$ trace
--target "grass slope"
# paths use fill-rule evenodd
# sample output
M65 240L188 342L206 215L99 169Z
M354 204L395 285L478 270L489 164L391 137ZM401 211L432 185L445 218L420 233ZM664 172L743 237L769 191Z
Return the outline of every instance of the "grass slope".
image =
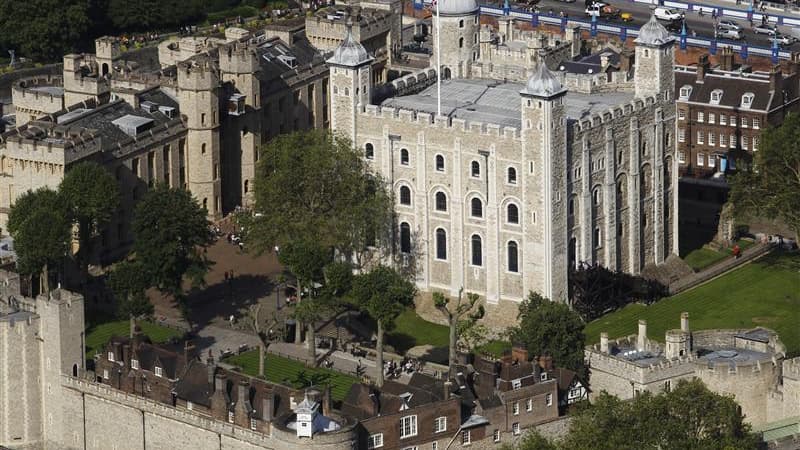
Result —
M265 378L270 381L299 388L304 387L299 378L304 378L309 381L313 381L314 385L331 384L331 392L333 400L338 402L343 400L349 390L351 385L358 382L356 378L329 369L319 368L310 368L299 362L268 353L265 358ZM224 362L240 367L246 375L258 376L258 350L252 350L225 359Z
M411 348L420 345L431 345L435 347L445 347L449 345L449 327L426 321L416 314L413 309L408 309L399 316L395 322L396 326L391 332L387 334L387 343L393 347L398 353L402 354Z
M648 321L648 336L652 339L663 342L665 330L679 328L679 314L686 310L690 315L690 325L692 329L767 327L776 330L791 356L800 354L800 266L800 255L772 254L695 288L648 306L634 304L589 323L586 328L587 343L598 342L600 332L605 331L613 338L637 333L637 320L644 319Z
M86 333L86 354L87 358L92 358L96 352L102 349L112 336L130 336L130 322L127 320L102 323L94 326L90 326ZM172 328L165 327L151 322L141 321L137 322L144 335L148 336L153 343L162 343L174 338L179 338L184 334L180 331Z

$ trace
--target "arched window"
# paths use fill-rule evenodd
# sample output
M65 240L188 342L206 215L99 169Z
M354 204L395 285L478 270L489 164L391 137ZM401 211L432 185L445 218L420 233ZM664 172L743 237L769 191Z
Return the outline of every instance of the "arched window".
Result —
M365 158L370 160L374 159L374 147L372 143L366 143L365 146Z
M472 161L471 164L471 176L476 178L480 177L480 171L481 173L480 164L478 161Z
M447 198L445 192L437 192L435 195L435 207L436 211L447 212Z
M443 228L436 229L436 258L440 260L447 260L447 243L446 232Z
M244 192L246 195L249 191L249 180L245 180L244 183Z
M473 235L471 238L471 257L472 265L477 266L482 266L482 241L480 235Z
M516 242L510 241L507 246L508 267L508 271L515 273L519 272L518 246Z
M641 190L640 195L642 200L650 194L652 186L652 175L650 167L648 164L642 165L640 186Z
M460 37L458 43L459 41L459 48L463 48L464 41L463 37Z
M201 154L205 154L206 152L206 143L202 143L201 148Z
M573 197L569 199L568 206L568 214L569 216L573 216L575 211L575 198Z
M599 187L597 187L593 190L592 195L592 197L593 205L596 206L600 205L601 201L601 191Z
M400 251L403 253L411 253L411 234L410 225L404 221L400 226Z
M445 160L443 156L441 155L436 155L435 160L435 167L436 171L443 172L445 169Z
M208 209L207 206L208 201L207 201L208 199L207 198L203 198L202 205L203 203L203 209L207 210Z
M507 207L507 222L510 224L519 224L519 213L517 205L513 204L509 204Z
M464 20L462 19L463 20L459 20L459 28L464 28Z
M405 186L401 186L400 189L400 204L410 206L411 204L411 192L409 187Z
M515 168L513 167L509 167L507 171L507 183L510 184L517 184L517 173Z
M471 216L474 217L479 218L483 217L482 202L479 198L473 198L471 201Z
M410 158L408 149L404 148L400 150L400 161L401 165L403 165L408 166L410 162Z

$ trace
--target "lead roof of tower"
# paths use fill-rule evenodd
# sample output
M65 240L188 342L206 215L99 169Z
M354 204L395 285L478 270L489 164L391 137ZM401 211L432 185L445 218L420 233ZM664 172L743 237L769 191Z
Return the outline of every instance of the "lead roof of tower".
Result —
M335 49L332 56L326 61L330 64L351 67L356 67L371 61L373 59L369 54L362 44L355 39L352 33L352 20L348 16L345 37L341 44Z
M566 90L561 83L551 71L547 68L546 64L540 62L534 69L532 74L521 93L527 95L531 95L541 97L551 97L565 92Z
M634 42L640 44L660 46L666 44L670 44L675 41L675 37L671 35L667 29L656 19L655 15L651 15L650 20L640 28L638 36Z
M472 14L478 11L479 5L476 0L439 0L438 13L444 15L467 15ZM435 7L433 11L437 11Z

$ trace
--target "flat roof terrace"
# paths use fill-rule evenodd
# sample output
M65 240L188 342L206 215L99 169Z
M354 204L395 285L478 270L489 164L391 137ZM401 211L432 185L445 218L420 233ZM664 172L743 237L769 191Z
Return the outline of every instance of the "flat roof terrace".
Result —
M521 128L521 101L520 92L525 86L520 83L512 83L493 80L458 80L444 80L441 87L442 105L442 114L451 118L463 119L469 122L478 122L496 124L503 127ZM615 106L629 102L634 98L634 92L622 92L586 94L568 91L564 102L566 115L569 119L580 120L590 115L606 111ZM415 94L390 98L382 102L381 106L429 113L435 115L437 111L437 86L434 84Z

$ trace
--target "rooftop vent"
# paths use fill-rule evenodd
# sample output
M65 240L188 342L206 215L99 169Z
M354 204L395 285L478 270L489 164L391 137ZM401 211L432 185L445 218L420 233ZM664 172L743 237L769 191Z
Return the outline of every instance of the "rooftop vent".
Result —
M297 67L297 61L295 57L293 56L285 55L281 55L277 57L279 58L278 59L285 64L290 68L294 68Z
M131 115L126 115L111 122L121 129L125 133L131 137L135 137L141 133L151 128L154 123L154 119Z
M404 392L406 393L400 394L399 398L401 399L402 403L400 410L401 411L409 409L409 404L410 400L413 396L414 395L408 392Z
M93 110L83 108L79 108L61 115L57 117L56 122L57 124L61 124L78 118Z
M152 113L156 112L158 110L158 106L155 102L145 101L140 104L141 109L147 112Z
M177 116L177 112L176 108L167 106L159 106L158 109L161 112L167 117L170 118L174 118Z

